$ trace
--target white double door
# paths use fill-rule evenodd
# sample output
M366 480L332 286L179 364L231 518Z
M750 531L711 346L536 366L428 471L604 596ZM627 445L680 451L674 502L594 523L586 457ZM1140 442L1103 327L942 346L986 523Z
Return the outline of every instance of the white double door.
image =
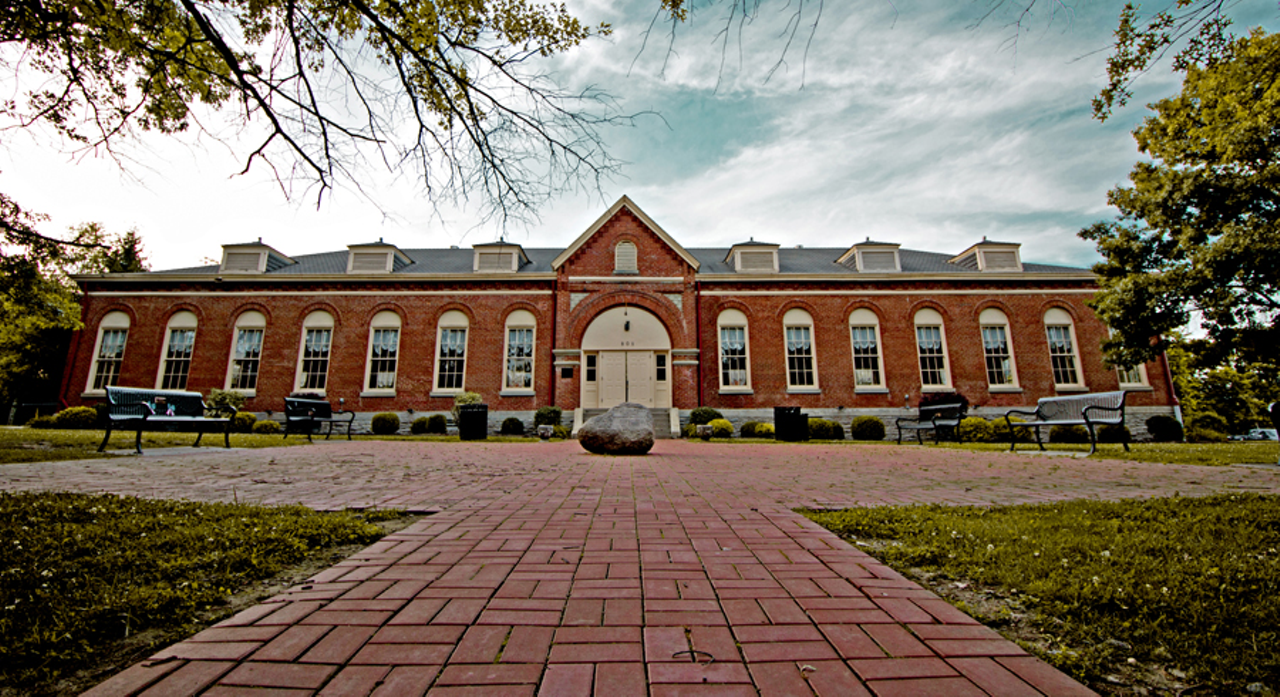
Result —
M655 407L654 381L655 377L654 351L603 351L599 353L600 367L599 407L608 408L624 402L631 402L650 407Z

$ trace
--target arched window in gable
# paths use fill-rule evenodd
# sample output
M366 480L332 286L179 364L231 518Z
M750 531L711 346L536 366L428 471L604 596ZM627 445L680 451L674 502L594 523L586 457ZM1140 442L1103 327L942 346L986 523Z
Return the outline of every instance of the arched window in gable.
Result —
M638 273L638 256L637 249L634 243L625 240L617 243L614 250L615 256L615 273L622 274L633 274Z

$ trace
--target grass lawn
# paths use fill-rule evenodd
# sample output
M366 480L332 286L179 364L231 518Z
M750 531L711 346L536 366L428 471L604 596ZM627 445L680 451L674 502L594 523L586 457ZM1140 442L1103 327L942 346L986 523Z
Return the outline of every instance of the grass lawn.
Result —
M97 429L75 430L20 428L0 428L0 464L100 458L105 455L96 451L104 432ZM254 448L306 444L306 438L293 436L286 440L280 435L234 434L230 435L232 447ZM188 433L143 432L142 450L161 447L190 447L198 434ZM114 431L107 447L108 451L133 452L136 431ZM223 448L222 433L205 433L200 448L212 447Z
M1280 681L1280 496L1223 495L1205 498L1178 498L1117 502L1082 501L1052 504L985 508L938 506L882 507L806 513L810 518L866 549L887 564L922 581L985 623L1005 632L1048 661L1103 693L1134 694L1138 687L1198 694L1276 693Z
M338 545L368 545L386 533L374 522L401 517L400 512L320 513L301 507L274 507L147 500L129 497L56 493L0 494L0 683L0 692L25 695L78 692L108 675L85 676L85 668L121 668L186 635L203 623L216 622L231 612L226 600L240 589Z

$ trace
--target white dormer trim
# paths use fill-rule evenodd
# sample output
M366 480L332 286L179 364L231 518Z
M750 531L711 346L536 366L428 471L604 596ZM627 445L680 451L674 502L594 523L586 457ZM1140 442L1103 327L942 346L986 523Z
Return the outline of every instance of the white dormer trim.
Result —
M380 240L376 244L349 245L346 273L351 274L360 274L365 273L376 274L393 272L396 268L397 261L406 266L413 262L410 258L393 245L384 243Z
M989 241L984 238L981 242L973 245L948 261L952 263L959 263L972 256L979 271L990 272L1023 272L1023 267L1020 257L1020 243L1014 243Z
M753 241L732 246L724 261L727 264L731 264L736 273L778 273L780 269L778 254L779 245L766 243L758 243ZM768 264L759 263L767 258Z
M896 243L878 242L873 241L868 238L866 241L855 244L835 261L847 266L849 261L853 260L856 270L861 273L894 273L901 272L901 261L899 251L900 245ZM892 268L883 262L892 255Z
M255 243L223 245L223 255L219 267L219 273L228 274L261 274L267 271L271 257L275 257L282 265L288 265L296 262L282 253L260 241Z
M521 265L529 261L520 245L500 242L474 245L473 272L482 273L513 273L519 270Z

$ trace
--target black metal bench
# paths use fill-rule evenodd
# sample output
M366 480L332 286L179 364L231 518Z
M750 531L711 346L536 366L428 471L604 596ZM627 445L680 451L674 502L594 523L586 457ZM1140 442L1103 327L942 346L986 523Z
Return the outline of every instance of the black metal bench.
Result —
M1040 427L1084 425L1088 431L1091 444L1090 454L1096 453L1097 444L1097 427L1103 425L1114 425L1123 426L1125 422L1124 412L1126 391L1102 392L1074 396L1046 398L1039 399L1035 411L1011 409L1004 417L1011 441L1011 452L1016 449L1017 437L1010 416L1015 415L1029 416L1033 419L1017 422L1017 427L1034 428L1037 443L1041 451L1045 450L1040 435ZM1126 430L1123 443L1125 451L1129 451L1128 435Z
M936 443L940 441L942 431L949 430L959 442L960 438L959 424L967 416L967 405L962 403L950 403L948 404L937 404L919 407L917 417L899 417L894 424L898 430L897 443L901 444L904 431L915 431L918 443L923 445L923 432L933 431Z
M284 438L292 431L304 431L311 441L313 431L322 424L328 424L328 429L324 438L328 440L335 424L345 423L347 427L347 438L351 441L351 429L355 416L354 412L334 412L328 401L293 397L285 397L285 421Z
M201 394L196 392L107 386L106 390L108 405L106 432L97 452L104 451L113 430L118 427L122 430L136 430L135 447L138 454L142 454L140 444L142 431L177 431L194 430L199 434L192 447L198 447L205 431L220 430L224 433L224 445L229 449L230 417L207 417L206 412L215 411L206 405ZM237 411L233 406L219 407L217 411L229 411L233 416Z

